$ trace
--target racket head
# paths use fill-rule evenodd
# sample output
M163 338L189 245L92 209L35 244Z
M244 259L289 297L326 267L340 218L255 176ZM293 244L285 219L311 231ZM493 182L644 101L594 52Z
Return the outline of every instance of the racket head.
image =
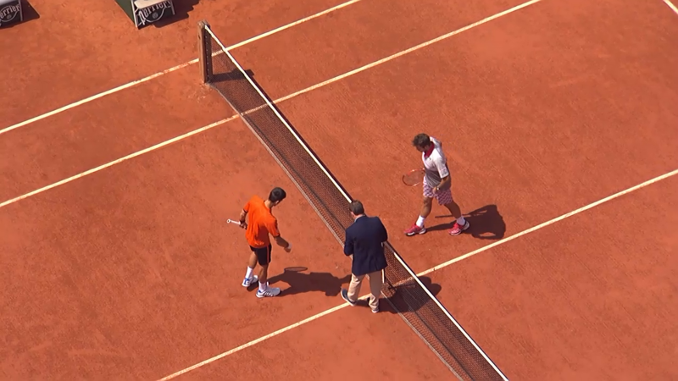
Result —
M407 186L415 186L421 183L422 183L424 175L424 170L422 169L415 169L403 174L402 179L403 184Z

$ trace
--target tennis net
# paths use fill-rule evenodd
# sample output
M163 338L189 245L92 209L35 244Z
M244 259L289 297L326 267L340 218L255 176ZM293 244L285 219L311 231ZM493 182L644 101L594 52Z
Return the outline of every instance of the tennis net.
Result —
M198 33L200 53L200 67L202 79L220 94L251 130L298 188L338 241L343 244L345 230L353 221L348 212L348 205L352 199L319 158L280 112L249 73L239 63L215 35L206 22L201 21L198 26ZM508 380L438 300L425 286L388 241L384 247L388 265L384 272L384 287L382 291L385 298L407 323L433 351L459 380Z

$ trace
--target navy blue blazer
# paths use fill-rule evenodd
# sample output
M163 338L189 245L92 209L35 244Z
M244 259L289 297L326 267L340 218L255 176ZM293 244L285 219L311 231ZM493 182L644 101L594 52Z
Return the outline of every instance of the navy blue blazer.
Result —
M388 240L388 236L387 231L380 219L376 217L361 216L355 220L353 224L347 228L345 233L346 237L344 248L344 254L348 256L353 254L352 267L352 273L357 276L366 274L382 270L387 267L387 264L382 243Z

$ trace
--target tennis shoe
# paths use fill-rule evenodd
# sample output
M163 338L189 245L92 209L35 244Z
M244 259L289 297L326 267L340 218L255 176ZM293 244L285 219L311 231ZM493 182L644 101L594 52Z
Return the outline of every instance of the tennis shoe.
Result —
M258 277L257 275L253 275L253 276L249 278L245 278L242 283L243 288L244 287L248 287L253 284L256 284L258 281Z
M275 288L269 287L264 291L258 290L256 295L258 298L273 297L279 295L281 291L280 288Z
M464 227L460 226L456 221L453 227L449 232L450 235L458 235L462 233L462 232L466 230L470 227L470 223L467 221L465 221Z
M407 236L411 236L419 234L423 234L426 232L426 228L422 226L422 227L417 226L419 225L413 224L412 227L411 227L405 231L405 233Z

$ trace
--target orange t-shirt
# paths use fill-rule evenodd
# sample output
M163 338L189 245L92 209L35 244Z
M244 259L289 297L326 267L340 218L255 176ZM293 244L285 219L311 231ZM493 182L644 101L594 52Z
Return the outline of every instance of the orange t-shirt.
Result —
M266 206L263 199L257 196L253 196L244 207L243 209L248 215L248 219L246 233L246 238L250 246L257 248L266 247L270 245L270 239L269 234L277 238L280 234L278 229L277 220Z

